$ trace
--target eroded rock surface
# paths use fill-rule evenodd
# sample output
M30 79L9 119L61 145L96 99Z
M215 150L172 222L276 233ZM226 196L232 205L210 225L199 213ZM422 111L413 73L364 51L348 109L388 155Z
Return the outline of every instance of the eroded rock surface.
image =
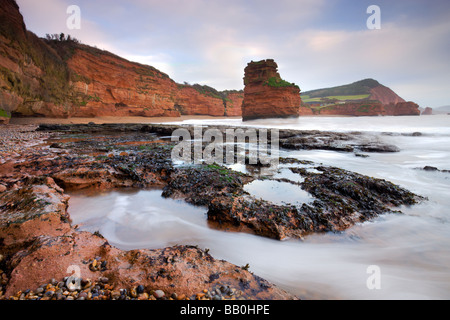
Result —
M84 279L96 279L100 276L107 277L113 288L130 288L138 283L150 291L160 289L167 293L190 297L216 286L224 285L240 290L246 299L296 299L292 295L251 273L246 268L216 259L200 248L185 245L155 250L141 250L123 251L112 246L101 235L81 231L71 224L70 217L67 213L68 191L88 188L100 190L131 187L136 188L160 187L163 195L206 207L210 227L230 232L248 232L275 239L296 238L300 239L314 232L340 231L384 213L397 212L397 207L417 203L422 198L390 182L311 162L280 157L280 166L271 174L256 174L264 165L246 163L247 172L238 172L217 164L175 165L170 158L175 143L166 137L179 126L131 124L89 125L46 125L39 128L7 126L1 129L9 138L4 140L1 150L0 174L3 187L0 191L0 246L2 277L6 277L2 289L7 298L22 290L34 289L53 278L62 279L70 266L78 266ZM281 140L285 139L299 147L313 144L317 149L320 144L327 150L338 141L348 146L338 152L361 151L356 142L364 141L359 134L339 134L287 130L279 132ZM246 190L247 185L258 180L283 182L308 194L309 200L302 203L276 203L256 197ZM95 257L100 257L108 267L104 270L92 270L91 264ZM277 178L276 173L280 169L289 171L298 179ZM194 127L184 126L192 132ZM216 127L223 131L228 127Z
M2 269L6 272L8 280L3 292L6 298L12 296L17 292L27 289L35 290L44 282L54 278L61 279L72 274L67 271L76 268L79 275L86 279L108 278L111 287L132 289L137 283L149 290L162 290L170 295L174 293L189 297L215 286L227 286L239 290L245 299L295 299L294 296L274 286L243 268L224 261L215 259L204 250L190 246L178 246L153 250L141 250L123 251L111 246L101 235L78 231L76 227L70 224L70 218L67 214L68 197L51 178L35 178L25 182L21 188L2 193L0 197L0 231L2 262ZM91 262L98 258L106 268L93 269Z
M178 84L166 74L151 66L132 62L106 51L79 43L77 40L61 34L51 39L43 39L28 31L18 5L15 0L0 0L0 123L8 123L9 117L3 117L4 112L14 116L36 116L56 118L109 116L177 117L184 115L241 116L242 95L240 91L219 92L213 88L199 85Z
M282 80L278 72L278 67L275 61L270 59L254 62L250 62L245 69L244 87L244 100L242 104L242 116L244 121L261 118L298 117L301 104L300 89L297 85Z

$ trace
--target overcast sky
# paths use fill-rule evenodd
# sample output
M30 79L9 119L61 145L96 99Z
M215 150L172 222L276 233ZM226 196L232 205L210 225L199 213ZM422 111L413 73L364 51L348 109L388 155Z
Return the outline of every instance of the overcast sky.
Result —
M404 99L419 103L421 107L436 107L450 104L450 0L247 0L133 0L123 1L99 0L17 0L28 29L43 37L47 33L60 33L71 34L83 42L112 52L128 59L153 66L166 73L177 82L206 84L219 90L232 89L243 89L244 69L248 62L271 58L277 61L282 78L299 85L303 91L351 83L366 78L373 78L397 92ZM71 5L77 5L81 12L80 30L69 30L67 26L67 8ZM368 30L367 21L371 15L366 10L371 5L378 5L381 10L381 29Z

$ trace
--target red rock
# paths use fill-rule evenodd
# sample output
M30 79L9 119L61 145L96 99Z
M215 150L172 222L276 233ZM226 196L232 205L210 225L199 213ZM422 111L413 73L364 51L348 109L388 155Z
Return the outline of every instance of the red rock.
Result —
M302 116L309 116L314 115L314 114L313 110L309 107L308 106L304 106L302 105L299 109L299 115Z
M422 111L422 115L433 115L433 109L429 107L426 107L424 111Z
M0 117L0 124L8 124L10 120L10 118L6 117Z
M242 116L244 120L273 117L287 117L303 115L312 115L318 112L306 106L302 106L298 87L282 81L277 71L277 64L272 60L252 62L246 68L244 97L240 92L223 93L219 96L206 92L200 92L190 85L179 85L168 76L155 68L126 60L111 53L71 41L43 40L27 30L17 4L14 0L0 0L0 53L0 108L15 115L51 117L56 118L110 116L177 117L181 115ZM357 106L353 104L320 110L320 114L331 115L416 115L420 113L412 103L406 102L389 88L381 85L371 89L369 100L377 100L383 105L384 110L374 110L360 114ZM9 118L0 118L0 123L8 123ZM271 78L275 81L273 86L267 84ZM350 114L353 107L357 114Z
M394 115L417 115L417 108L412 102L408 103L391 89L381 84L377 81L372 79L365 79L349 85L310 91L306 93L314 98L320 97L320 103L310 103L307 105L313 109L314 114L321 115L365 116ZM350 92L362 94L369 93L367 99L361 100L354 100L340 101L332 96L337 94L339 91L343 96L345 92ZM330 97L323 97L328 94Z
M0 37L0 67L0 108L7 111L28 116L39 116L66 117L69 111L66 102L56 103L57 97L64 94L64 85L53 75L58 74L62 79L66 79L65 69L61 63L61 58L39 38L31 32L27 31L23 19L16 2L12 0L0 0L0 27L2 31ZM45 66L55 72L51 75L44 71Z
M23 103L24 99L16 94L6 90L5 89L9 89L8 85L7 84L3 85L0 84L0 109L5 111L8 112L15 110ZM0 117L5 121L6 125L9 121L9 118L5 117ZM2 60L0 55L0 68L1 66L1 60Z
M348 103L332 105L323 107L317 110L318 114L323 115L332 115L355 116L373 116L382 115L384 112L383 105L378 102L364 102L360 103Z
M225 100L226 102L226 106L225 115L228 116L242 116L242 105L244 97L244 94L240 92L232 92L227 95L227 96Z
M183 115L200 115L223 116L225 113L225 106L222 98L213 97L209 95L201 93L191 86L181 86L176 92L175 105L177 110Z
M385 115L397 116L412 115L420 115L420 113L419 106L415 103L410 101L408 102L400 102L394 105L395 104L389 104L384 106L385 111Z
M331 115L354 116L378 116L382 115L391 116L414 115L420 115L419 106L412 102L401 102L394 104L383 105L382 103L375 101L362 101L364 102L350 103L346 103L326 106L321 108L317 108L315 112L318 115Z
M370 90L371 93L368 99L371 100L376 100L383 104L383 105L392 104L396 104L401 102L405 102L405 100L397 95L393 90L385 86L381 85L378 86Z
M155 68L126 60L109 52L71 41L43 40L27 30L15 0L0 0L0 53L0 108L17 115L51 117L57 118L109 116L178 117L182 114L189 115L201 115L224 116L228 105L228 115L240 115L240 102L234 96L229 98L205 94L188 85L179 85L168 76Z
M244 294L253 299L296 299L296 297L276 287L247 271L223 260L217 260L204 251L191 246L180 246L151 250L140 250L124 251L111 246L101 235L78 231L70 225L67 212L67 197L51 178L36 178L27 182L21 189L0 194L0 233L2 254L9 269L5 295L9 297L20 291L28 289L34 290L51 278L61 279L72 274L74 270L84 279L96 279L100 277L108 277L110 288L134 288L137 282L145 287L169 293L175 292L188 297L194 295L207 287L211 287L219 284L239 288L241 283L245 283ZM91 270L87 261L101 256L101 261L107 261L107 269L101 273ZM8 203L15 204L6 210Z
M269 59L256 62L250 62L245 69L245 75L244 82L245 86L244 93L244 98L242 106L242 111L243 121L247 120L261 118L294 117L299 117L299 109L301 104L300 91L299 87L282 80L277 70L278 67L274 60Z
M170 112L174 112L172 96L177 84L165 74L151 67L128 61L110 53L88 47L80 44L67 64L70 70L76 74L79 81L74 82L74 89L79 98L80 104L75 110L73 116L148 116L163 116Z
M65 195L52 179L33 179L30 184L21 189L4 192L0 195L0 203L7 204L21 203L17 206L4 206L4 209L0 210L0 238L3 239L2 243L3 249L9 247L20 247L23 243L27 243L32 239L41 235L56 236L63 234L70 229L70 219L66 211L68 204L69 196Z
M15 38L21 40L27 37L26 33L27 33L23 18L19 10L19 6L17 5L16 1L8 0L0 0L0 9L1 7L0 16L0 21L2 21L1 25L3 30L2 31L9 34L15 33Z

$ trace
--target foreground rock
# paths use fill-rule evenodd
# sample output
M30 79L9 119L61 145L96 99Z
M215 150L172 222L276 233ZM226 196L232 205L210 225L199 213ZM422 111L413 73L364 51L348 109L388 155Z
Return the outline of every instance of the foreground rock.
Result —
M0 115L0 125L7 124L9 123L10 119L9 117L1 117Z
M422 198L387 181L376 179L340 169L288 158L280 158L280 167L261 176L262 163L246 164L247 172L238 172L216 164L186 165L174 165L170 157L175 143L166 138L179 126L133 124L89 125L44 125L35 131L33 127L9 126L1 128L2 136L0 174L3 188L0 197L0 268L2 272L2 290L6 297L21 298L20 291L35 290L53 278L58 280L71 275L74 267L84 280L106 277L112 291L129 290L141 285L149 294L161 290L168 296L197 297L197 294L221 286L232 288L246 299L295 299L295 297L251 273L246 268L213 258L206 250L186 245L160 249L123 251L112 246L98 233L83 232L71 224L67 209L69 198L65 192L80 189L108 190L115 188L137 188L158 187L163 190L163 196L180 199L206 208L210 226L234 232L249 232L274 239L302 238L313 232L339 231L383 213L396 212L396 206L416 204ZM340 152L358 152L371 143L359 134L341 134L280 130L280 144L290 142L292 148L322 147L327 150L342 143L344 149L334 148ZM311 199L305 203L277 204L258 198L246 191L246 186L259 179L283 182L308 193ZM277 178L277 170L289 170L297 179ZM368 148L365 152L380 152ZM194 127L184 126L192 132ZM216 127L223 131L227 127Z
M217 287L234 288L239 297L250 299L295 299L295 297L277 288L243 268L224 261L215 259L205 251L192 246L179 246L155 250L143 250L123 251L113 247L101 235L78 231L70 223L70 219L67 214L67 197L51 178L36 178L28 181L19 189L3 193L0 197L0 232L2 261L1 268L7 276L7 283L3 288L6 299L28 289L35 290L45 282L53 278L62 279L76 271L78 276L87 279L107 278L111 289L120 288L131 290L139 284L147 291L161 290L169 296L173 295L196 298L198 293Z
M17 292L16 294L8 297L8 300L245 300L246 298L241 290L225 285L217 285L209 289L204 289L203 291L189 297L183 294L178 295L177 293L168 294L160 289L156 290L152 289L148 290L142 285L135 285L130 290L123 288L117 289L110 283L110 279L106 277L101 277L95 280L87 278L85 279L74 276L70 276L59 280L52 278L49 283L45 283L33 290L29 289Z
M277 239L294 238L302 238L307 235L318 232L342 231L358 223L369 220L379 215L395 211L393 208L403 205L412 205L423 199L406 190L387 181L366 176L333 167L315 166L311 162L308 168L299 167L295 164L304 164L294 159L282 159L291 171L304 178L303 183L285 178L273 180L288 183L308 192L313 197L309 203L279 205L263 199L258 199L244 191L244 184L254 180L247 176L242 177L230 170L216 168L205 170L191 169L180 173L173 178L165 189L164 195L187 199L191 202L198 205L208 205L208 219L218 224L218 227L230 230L249 232L263 236ZM228 177L226 183L220 180L219 170ZM213 183L216 179L221 184Z

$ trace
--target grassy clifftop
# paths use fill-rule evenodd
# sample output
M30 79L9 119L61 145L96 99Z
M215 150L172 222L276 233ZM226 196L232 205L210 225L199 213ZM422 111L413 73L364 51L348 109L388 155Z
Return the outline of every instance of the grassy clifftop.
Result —
M313 90L305 92L301 95L306 96L312 99L313 98L321 98L333 96L353 96L357 95L361 96L364 95L368 95L371 93L370 90L377 87L381 85L379 82L373 79L363 79L365 80L358 81L350 84L328 88Z

